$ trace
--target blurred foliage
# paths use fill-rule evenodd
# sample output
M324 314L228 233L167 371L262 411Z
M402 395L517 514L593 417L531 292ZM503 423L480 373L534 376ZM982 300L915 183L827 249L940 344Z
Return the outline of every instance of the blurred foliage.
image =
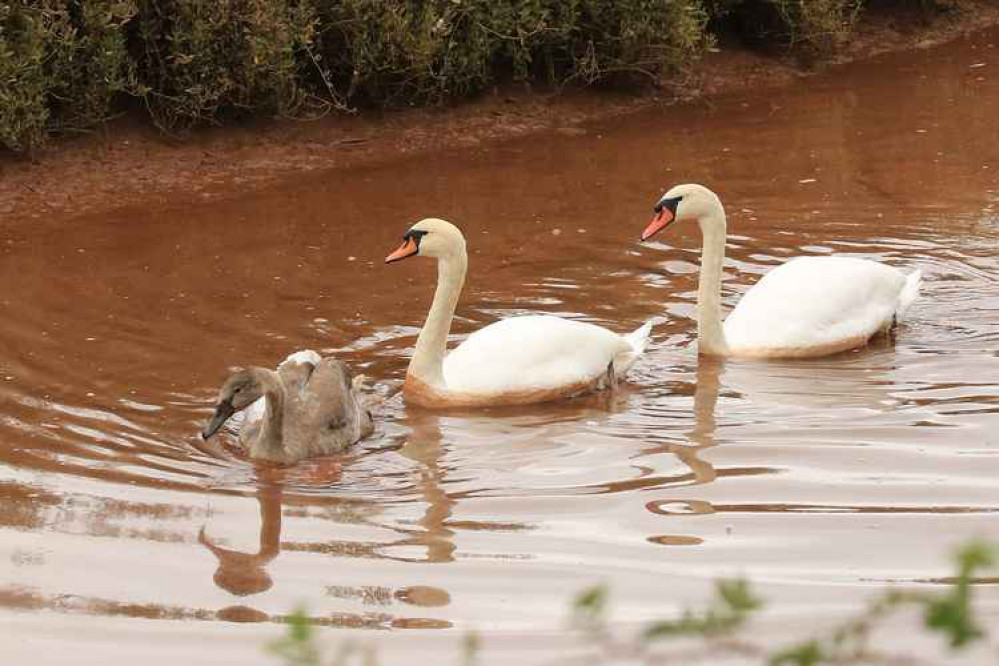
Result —
M713 636L728 633L740 628L752 613L762 608L762 601L753 594L745 579L720 580L716 584L716 594L714 602L706 610L699 612L685 611L680 619L655 622L645 629L644 638L650 640L686 635Z
M316 633L314 627L310 624L305 608L299 608L284 619L287 629L285 636L270 642L266 647L269 652L281 658L282 662L288 666L320 666L320 650L316 643Z
M862 610L818 637L811 637L785 648L775 650L751 641L737 640L740 631L764 605L744 579L719 580L715 585L715 593L705 610L684 610L678 618L650 623L637 637L619 640L610 627L610 594L603 585L585 589L571 601L571 624L609 662L682 663L729 649L747 657L755 657L770 666L826 666L865 663L901 663L890 655L869 649L870 638L881 622L898 609L908 608L921 610L926 630L942 635L951 649L960 649L988 636L973 616L972 591L977 576L982 569L995 566L998 553L990 543L972 540L955 553L957 571L944 590L936 592L891 588L869 601ZM361 664L372 666L377 663L374 652L347 641L331 659L324 660L318 645L315 631L304 611L300 609L285 619L288 628L285 636L268 644L268 650L282 659L285 666L346 666L355 655ZM690 651L688 642L678 661L665 654L650 652L651 647L666 639L703 639L705 654L698 655ZM464 664L473 666L481 649L478 634L467 633L463 645Z
M890 590L870 602L864 612L835 627L826 638L813 638L772 654L769 660L770 666L817 666L823 664L847 664L861 662L871 655L868 646L869 639L878 622L897 610L905 607L921 609L926 630L943 635L952 649L962 648L983 637L984 633L975 621L971 595L972 585L979 570L995 565L995 550L988 543L973 541L962 547L956 554L957 571L952 583L943 593L897 590Z
M377 660L373 649L368 645L363 645L351 640L344 641L336 652L327 658L322 652L318 643L316 630L305 609L300 607L282 620L288 627L284 636L266 644L266 650L280 659L285 666L377 666ZM467 656L466 665L471 666L474 662L474 649Z
M922 595L915 600L924 607L924 618L927 628L940 632L946 636L951 647L959 648L983 636L983 631L976 625L971 604L971 594L972 584L979 569L995 566L996 552L990 545L984 542L977 541L968 544L959 550L957 555L958 571L955 582L946 594L939 596Z
M775 650L768 646L738 639L743 628L764 605L743 578L717 581L714 596L704 610L684 610L678 618L657 621L649 624L637 638L623 641L616 639L609 624L609 593L604 586L590 588L577 595L572 604L573 625L610 661L642 658L645 663L677 663L667 655L649 653L652 647L665 639L696 638L703 640L704 656L722 650L731 649L745 656L753 656L772 666L807 666L884 663L885 653L875 653L869 645L871 635L888 616L904 607L921 611L926 630L942 635L952 649L961 649L986 635L975 619L971 593L975 579L983 568L994 566L996 553L992 545L974 540L955 553L957 572L943 592L890 589L873 599L859 612L818 637L809 637L791 646ZM689 648L682 653L681 659L691 659Z
M815 59L830 56L848 39L863 2L931 12L973 6L974 0L587 0L0 0L0 147L30 154L53 132L84 130L126 107L130 97L141 100L158 126L167 132L247 116L299 116L364 107L439 104L475 95L503 81L518 80L553 86L607 84L655 84L693 62L714 42L713 29L735 30L755 43L774 46Z

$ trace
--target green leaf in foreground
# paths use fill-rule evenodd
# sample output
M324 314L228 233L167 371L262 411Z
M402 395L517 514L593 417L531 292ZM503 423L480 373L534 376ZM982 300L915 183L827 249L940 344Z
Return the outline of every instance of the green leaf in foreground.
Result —
M273 654L283 659L288 666L320 666L320 652L315 640L315 629L311 624L304 608L298 608L287 617L284 621L287 626L286 635L267 644L267 650Z
M770 666L815 666L819 664L856 663L866 654L867 641L879 621L901 607L921 608L926 628L944 635L952 649L961 649L986 635L975 621L972 600L973 582L978 571L995 563L996 553L993 547L983 541L973 541L962 547L956 557L958 570L951 586L941 593L898 590L889 590L871 600L864 611L834 628L827 638L813 638L772 654L769 660Z
M989 544L979 541L974 541L961 548L957 555L959 569L954 585L947 594L938 598L925 598L924 619L926 627L944 634L952 648L961 648L983 636L983 631L975 624L971 602L972 584L976 573L981 568L992 566L995 561L995 551Z
M751 613L761 608L763 603L751 590L747 581L743 579L731 579L716 582L716 596L709 608L699 613L685 611L680 620L669 620L656 622L649 626L644 633L644 639L648 641L675 636L714 636L732 631L740 627Z
M572 607L574 619L577 623L590 626L603 624L605 615L608 595L606 586L599 585L587 589L582 592L574 599Z
M768 663L772 666L815 666L829 660L824 649L818 640L811 640L777 653L771 656Z

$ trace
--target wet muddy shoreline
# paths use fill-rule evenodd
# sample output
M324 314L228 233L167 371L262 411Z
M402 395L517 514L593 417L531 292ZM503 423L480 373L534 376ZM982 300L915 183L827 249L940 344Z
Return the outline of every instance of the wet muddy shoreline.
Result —
M538 92L522 86L506 86L471 102L449 107L386 112L366 112L357 117L334 116L316 121L277 120L198 130L182 140L162 135L136 116L117 119L87 136L65 137L33 162L7 154L0 155L0 215L4 224L49 222L136 205L146 207L211 201L278 184L285 180L310 173L353 168L437 154L450 149L489 144L535 133L585 134L587 124L657 108L668 115L673 104L697 99L709 109L715 98L748 89L762 90L807 84L816 73L850 63L862 63L886 54L929 48L999 24L999 7L983 6L958 17L941 17L929 24L920 18L873 14L864 18L847 50L817 70L806 68L785 57L751 51L740 45L722 43L721 48L709 54L680 81L665 81L660 89L641 94L607 91Z

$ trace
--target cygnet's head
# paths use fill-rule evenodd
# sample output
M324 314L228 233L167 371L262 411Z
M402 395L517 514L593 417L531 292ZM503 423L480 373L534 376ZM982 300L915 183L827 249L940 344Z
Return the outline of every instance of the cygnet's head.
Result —
M442 258L465 253L465 240L460 230L454 225L442 219L427 218L413 225L403 237L403 242L400 247L386 257L385 262L390 263L415 255Z
M654 207L655 216L643 232L640 240L647 240L655 234L675 222L681 220L699 220L718 210L721 205L717 195L706 187L696 184L682 184L673 187L663 195Z
M233 414L244 409L263 396L263 387L258 377L261 369L251 368L237 371L228 377L221 389L213 417L202 433L202 437L206 440L216 433Z

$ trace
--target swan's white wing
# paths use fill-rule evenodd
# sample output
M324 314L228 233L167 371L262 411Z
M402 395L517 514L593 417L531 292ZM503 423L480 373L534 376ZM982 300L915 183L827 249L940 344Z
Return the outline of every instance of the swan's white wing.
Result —
M596 325L547 315L533 315L507 318L476 331L446 357L443 364L443 374L448 390L462 392L485 393L558 388L596 379L605 373L610 362L620 354L634 354L633 344L623 336Z
M818 347L856 338L867 338L891 322L900 307L906 277L897 269L872 261L847 257L802 257L790 261L771 271L746 293L726 320L724 325L727 341L732 351L805 348Z

